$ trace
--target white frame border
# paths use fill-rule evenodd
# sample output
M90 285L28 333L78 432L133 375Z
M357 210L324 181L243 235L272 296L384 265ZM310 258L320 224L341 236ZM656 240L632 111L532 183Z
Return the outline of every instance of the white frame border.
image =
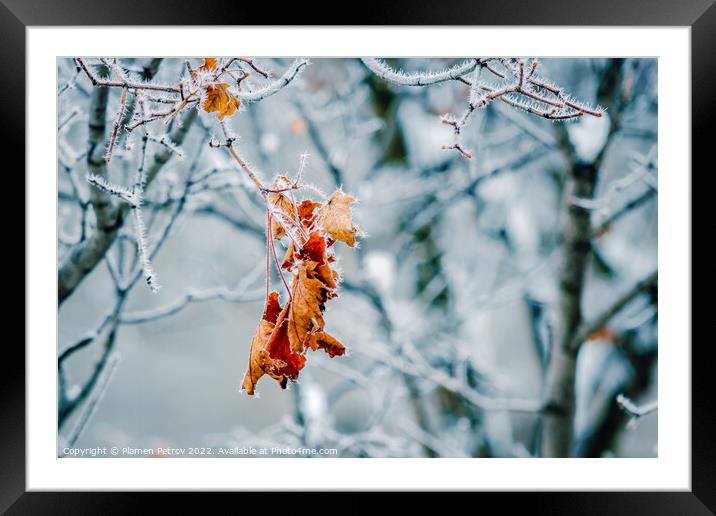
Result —
M621 490L691 490L691 455L690 190L691 176L690 27L527 27L349 28L130 27L27 27L27 254L28 258L26 375L27 381L27 490L160 490L311 489ZM66 55L226 55L239 48L242 55L326 57L372 55L396 56L529 55L546 57L593 56L659 56L659 141L660 183L658 232L660 309L659 334L659 458L646 459L243 459L239 469L233 459L96 459L56 458L56 330L57 320L55 227L47 221L56 220L55 156L50 150L57 138L48 114L56 112L56 57ZM276 474L284 465L293 473L282 478Z

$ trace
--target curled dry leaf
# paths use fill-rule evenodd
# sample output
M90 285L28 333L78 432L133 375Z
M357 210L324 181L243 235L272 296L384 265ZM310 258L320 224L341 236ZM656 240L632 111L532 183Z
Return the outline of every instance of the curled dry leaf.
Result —
M221 73L217 73L217 59L208 57L204 59L203 64L193 71L194 84L198 87L198 91L192 92L190 96L202 92L203 101L201 106L207 113L216 112L218 120L224 120L224 118L233 116L240 105L240 101L229 91L230 85L226 83L220 83L218 79Z
M242 387L250 395L254 395L256 384L261 377L265 374L269 361L267 358L266 344L274 327L274 324L261 319L251 344L251 349L248 367L243 380Z
M303 262L299 267L298 274L294 278L292 286L292 299L289 305L288 334L291 348L294 352L303 352L309 333L315 329L322 330L324 325L324 320L322 316L328 296L328 287L315 276L315 262Z
M282 388L286 388L287 380L295 381L298 377L299 371L305 366L306 358L303 353L292 352L288 335L288 315L290 308L290 301L280 313L274 329L271 334L267 343L267 350L269 355L270 361L266 370L267 374L278 380Z
M306 264L306 268L310 269L312 277L318 278L328 289L327 298L336 297L335 289L337 289L340 276L338 272L329 265L335 262L335 255L329 253L328 241L316 231L310 234L309 239L300 251L296 251L292 241L288 248L281 264L281 268L290 271L297 271L293 268L298 264Z
M304 227L310 228L314 221L316 216L316 210L321 208L322 204L318 202L311 200L304 200L299 204L298 209L298 215L300 220Z
M362 236L362 232L353 223L349 206L356 201L353 197L340 191L335 192L325 204L310 200L305 200L298 204L281 191L273 191L267 197L273 214L271 236L280 238L290 232L298 238L292 238L281 265L282 269L292 274L289 299L282 308L275 291L269 295L263 317L252 343L249 365L242 387L250 394L254 394L257 379L266 374L278 381L282 388L286 387L288 380L295 381L306 362L306 353L308 349L315 351L322 349L331 357L345 354L344 344L324 330L325 303L338 295L339 274L335 269L334 243L340 240L351 246L355 246L356 236ZM280 177L275 181L273 190L279 190L289 183L287 178Z
M256 385L259 379L266 374L278 381L284 389L288 380L295 380L305 364L305 355L291 352L287 329L288 325L288 305L282 309L278 300L278 292L271 292L267 301L265 310L252 341L248 367L241 387L250 395L254 395Z
M331 357L343 355L345 352L345 348L342 343L327 333L322 331L313 333L309 336L308 344L311 349L315 351L318 349L324 349L327 354Z
M296 222L296 215L297 209L289 196L280 190L290 183L290 180L284 176L278 176L273 184L273 190L278 190L268 194L267 202L270 203L272 210L272 220L271 229L273 238L281 239L286 233L283 225L290 225L291 222Z
M339 189L331 195L326 204L321 207L318 213L317 223L326 233L330 234L333 239L342 241L353 248L356 241L356 236L363 236L362 232L357 226L352 223L351 211L350 206L357 201L353 196L346 194Z
M234 116L241 102L227 89L231 86L225 83L220 83L206 88L206 95L202 107L206 112L217 112L217 119L222 120L228 116Z
M273 330L281 308L278 299L278 292L272 292L269 296L267 300L263 316L259 323L252 341L248 367L243 381L242 388L246 390L248 394L253 395L257 381L264 375L267 369L270 369L270 360L268 359L267 344Z

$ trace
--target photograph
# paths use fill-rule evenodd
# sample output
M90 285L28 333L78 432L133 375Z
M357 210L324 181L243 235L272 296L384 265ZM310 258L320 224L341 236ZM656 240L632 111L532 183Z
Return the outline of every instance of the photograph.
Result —
M96 56L56 56L57 254L57 458L296 458L658 458L658 183L659 59L655 57L448 57Z

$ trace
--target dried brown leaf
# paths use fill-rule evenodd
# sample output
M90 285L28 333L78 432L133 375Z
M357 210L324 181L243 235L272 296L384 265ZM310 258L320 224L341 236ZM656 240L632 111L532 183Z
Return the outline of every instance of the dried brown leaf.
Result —
M328 288L315 274L316 262L302 262L298 267L298 272L293 281L292 290L292 300L290 304L288 322L288 335L292 351L296 353L304 352L308 335L313 329L322 330L324 325L323 312L325 303L328 298Z
M249 395L254 395L256 384L261 377L267 373L272 374L273 364L266 350L269 338L274 329L277 318L281 309L278 299L278 292L272 292L267 301L263 316L259 323L252 341L248 367L241 387L246 390Z
M206 95L202 107L206 112L217 112L217 119L222 120L228 116L233 116L236 112L241 102L227 89L231 86L225 83L221 83L206 88Z
M357 201L353 196L346 194L340 190L338 190L332 194L327 203L320 208L317 219L316 224L320 227L335 240L340 240L352 247L355 245L357 235L362 236L362 231L352 222L351 205Z
M345 352L345 348L343 344L331 335L322 331L321 331L310 334L308 341L308 346L313 350L322 349L332 358L336 356L342 356Z

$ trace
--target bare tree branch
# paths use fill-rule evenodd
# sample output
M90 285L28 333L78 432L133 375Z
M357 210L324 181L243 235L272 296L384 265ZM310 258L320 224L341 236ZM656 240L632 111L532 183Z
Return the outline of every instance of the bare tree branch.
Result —
M120 359L119 354L115 352L108 358L106 367L102 373L102 377L98 381L90 398L87 402L85 408L72 432L66 442L66 447L73 447L86 428L87 424L91 418L100 402L112 378Z
M607 217L593 229L592 238L597 238L605 234L612 225L624 216L647 202L656 196L656 190L649 188L642 194L633 199Z
M584 325L576 335L570 347L576 349L590 336L602 328L615 316L637 297L648 290L656 286L658 282L658 271L655 271L638 282L629 290L608 307L598 316L592 321Z
M96 204L93 199L95 210L99 209L101 213L101 221L86 241L79 244L71 251L58 272L58 300L61 305L72 293L80 283L96 266L116 239L119 229L123 224L130 209L128 204L115 205L107 193L95 188ZM162 168L170 159L174 153L168 148L154 154L146 175L148 184L150 184ZM186 116L181 125L173 130L170 137L172 141L179 145L183 142L197 116L197 110L192 110ZM96 91L107 91L102 88Z

